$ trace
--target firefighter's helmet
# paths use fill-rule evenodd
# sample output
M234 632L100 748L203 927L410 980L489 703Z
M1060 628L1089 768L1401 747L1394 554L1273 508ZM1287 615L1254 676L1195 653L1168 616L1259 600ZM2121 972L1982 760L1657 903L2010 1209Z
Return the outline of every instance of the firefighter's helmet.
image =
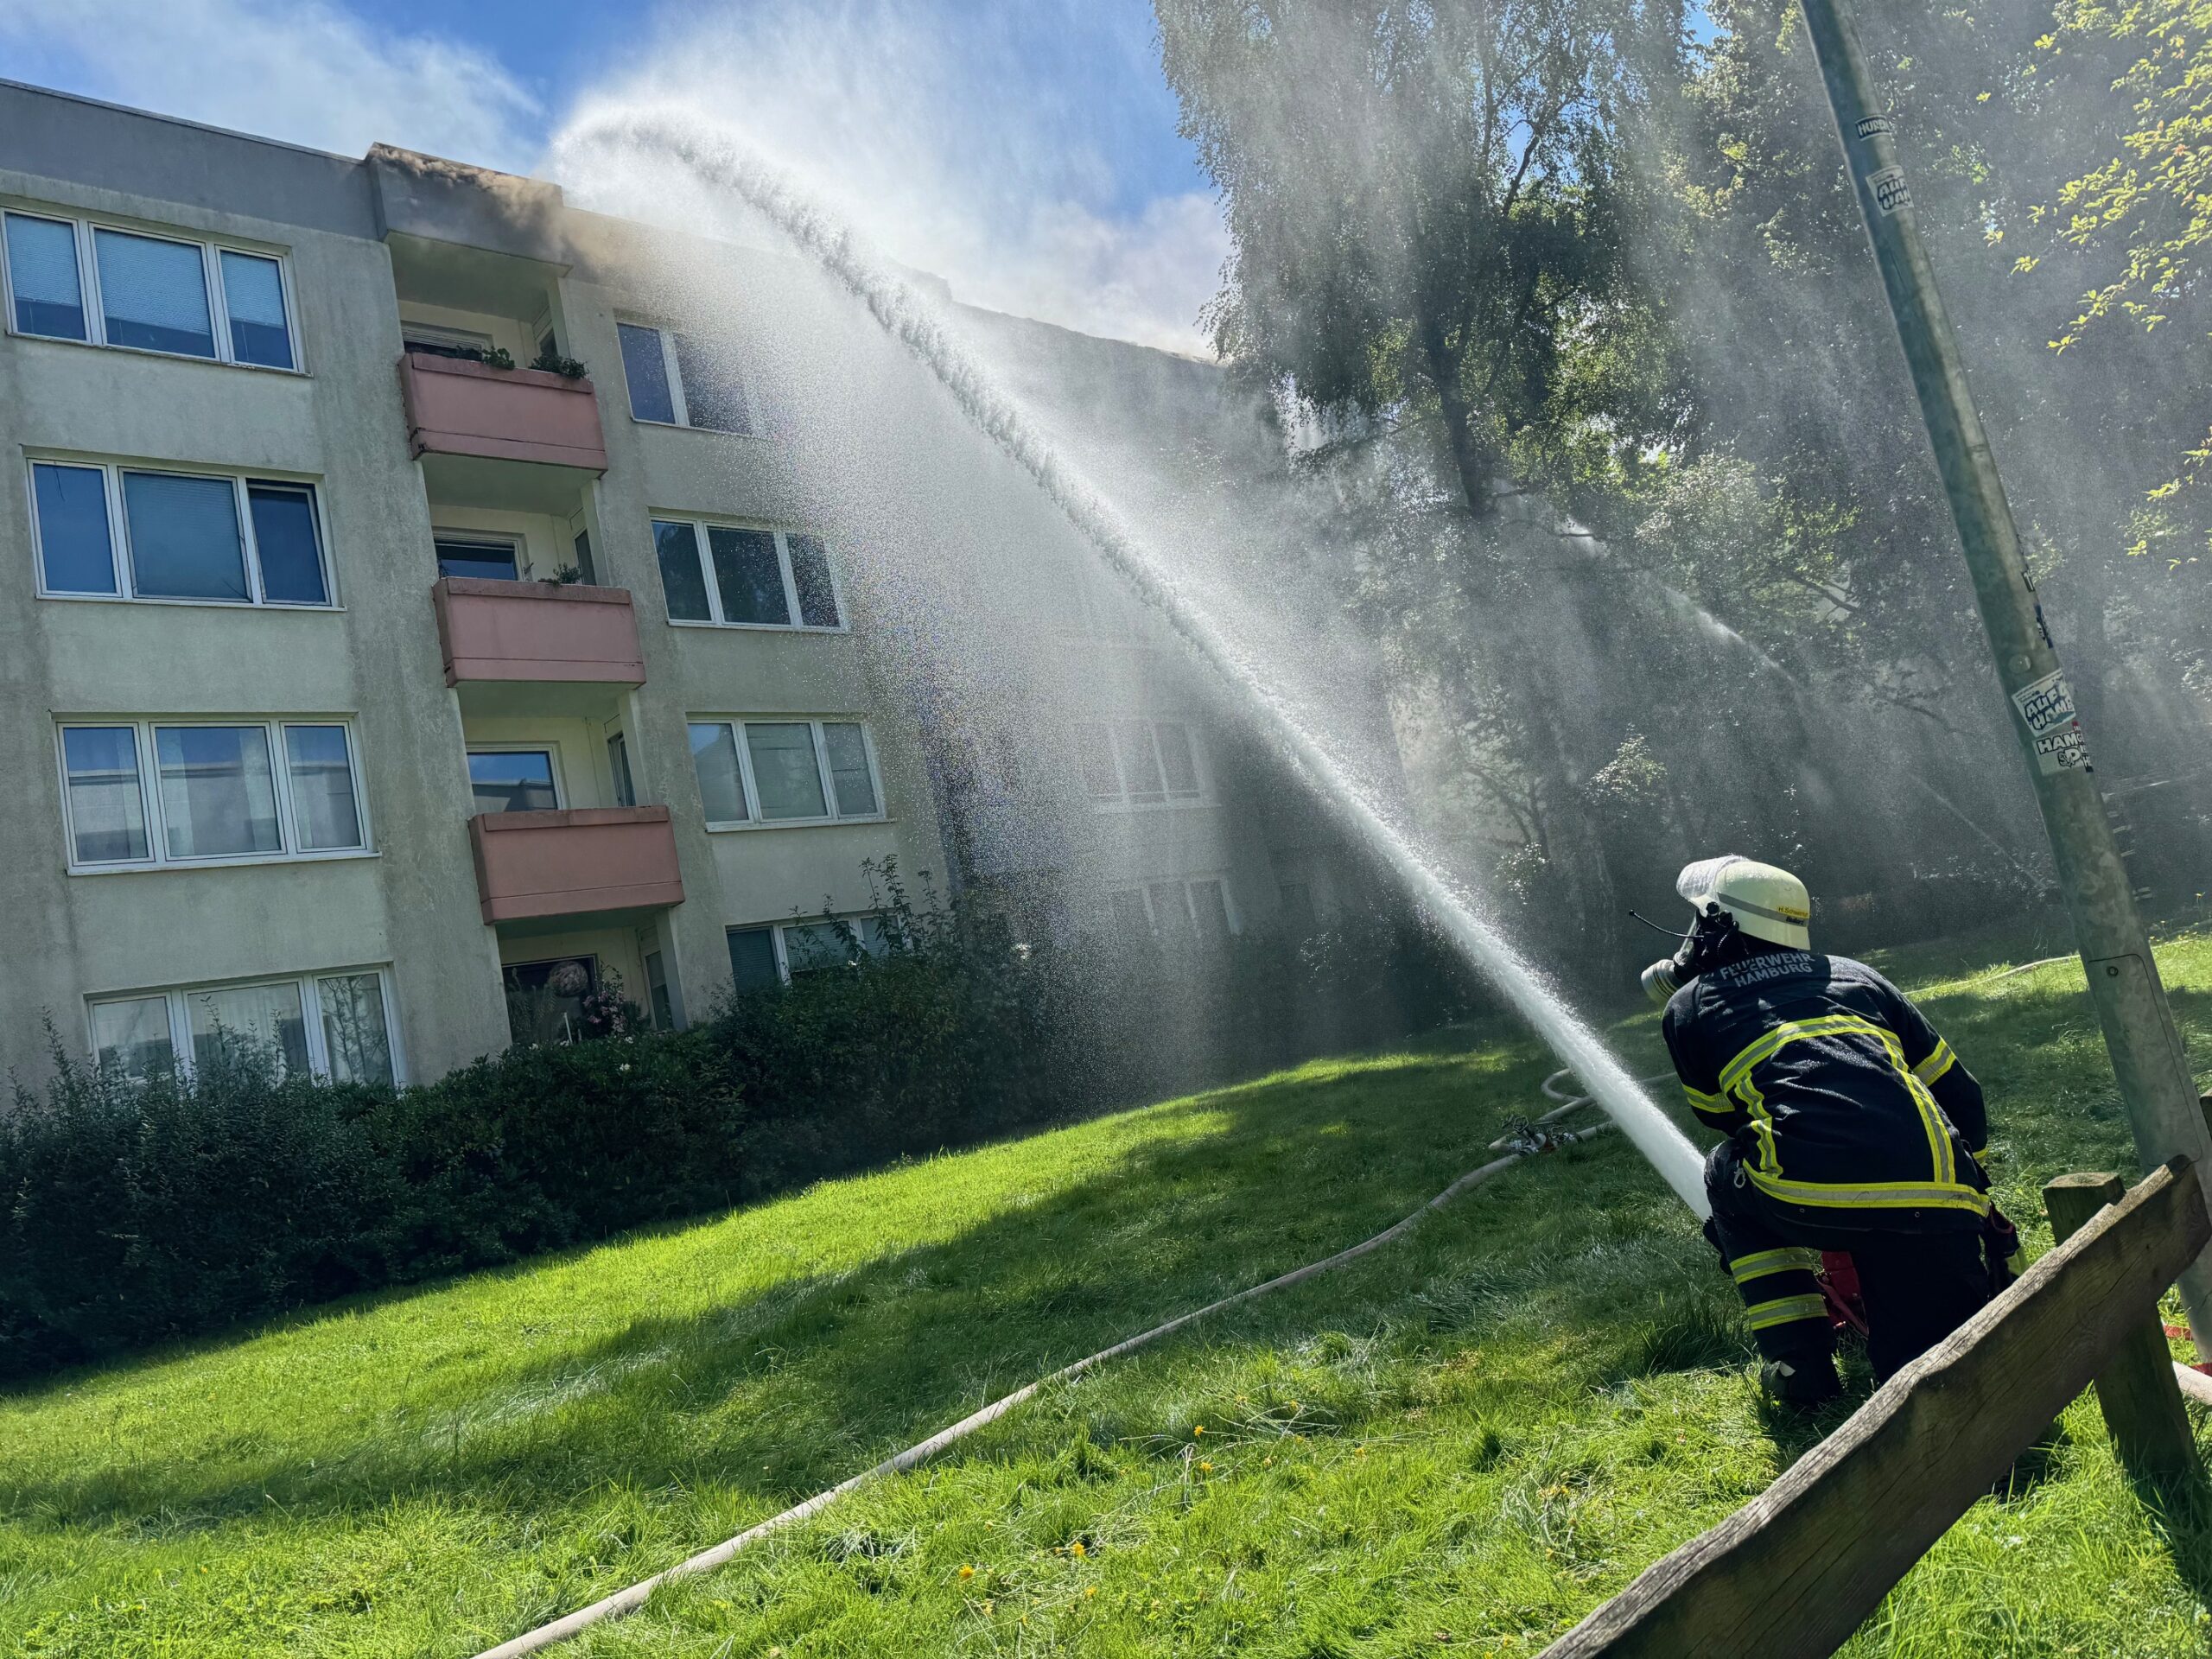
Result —
M1732 918L1739 931L1748 936L1796 950L1809 950L1809 895L1802 881L1784 869L1732 854L1687 865L1677 880L1677 891L1701 916L1714 903Z

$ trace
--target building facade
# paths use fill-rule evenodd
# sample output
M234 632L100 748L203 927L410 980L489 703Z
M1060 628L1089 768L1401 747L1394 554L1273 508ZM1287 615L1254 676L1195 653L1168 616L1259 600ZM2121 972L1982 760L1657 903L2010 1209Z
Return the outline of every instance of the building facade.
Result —
M726 994L868 949L885 868L998 895L1020 924L1106 939L1311 925L1328 856L1173 656L1094 574L1073 531L894 344L788 256L575 211L552 186L381 148L349 160L22 86L0 84L0 208L7 332L0 346L0 434L11 465L0 522L0 899L18 944L0 988L0 1067L35 1074L48 1039L131 1071L181 1063L232 1031L323 1075L423 1081L507 1044L588 1033L618 994L670 1026L700 1017Z

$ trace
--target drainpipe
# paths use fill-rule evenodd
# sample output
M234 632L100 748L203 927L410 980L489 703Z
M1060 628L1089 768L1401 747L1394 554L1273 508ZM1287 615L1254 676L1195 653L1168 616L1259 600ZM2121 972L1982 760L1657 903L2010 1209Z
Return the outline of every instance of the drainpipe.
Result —
M2190 1155L2202 1179L2212 1179L2212 1144L2187 1060L2092 771L2079 719L2020 549L2018 531L1915 219L1915 210L1888 117L1877 111L1866 65L1840 0L1801 0L1846 157L1973 580L1978 606L2044 818L2093 1000L2142 1166L2149 1169L2178 1154ZM2212 1273L2202 1257L2179 1281L2200 1355L2212 1359Z

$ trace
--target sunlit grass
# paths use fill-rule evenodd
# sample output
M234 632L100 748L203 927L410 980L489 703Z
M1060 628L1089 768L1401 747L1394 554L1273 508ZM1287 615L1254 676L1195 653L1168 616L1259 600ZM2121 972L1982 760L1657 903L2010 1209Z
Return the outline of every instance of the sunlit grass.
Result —
M1470 1031L1408 1054L1320 1064L1246 1086L808 1192L717 1220L309 1316L0 1398L0 1650L77 1655L465 1655L646 1573L833 1482L1035 1375L1167 1315L1365 1237L1478 1162L1508 1115L1536 1111L1543 1059L1520 1042ZM1531 1651L1645 1564L1758 1491L1810 1437L1756 1408L1727 1281L1677 1205L1624 1144L1603 1142L1501 1176L1389 1249L1049 1395L913 1477L880 1485L577 1646L577 1654L1253 1653L1290 1656ZM1853 1644L1852 1654L2202 1653L2202 1544L2162 1536L2117 1478L2092 1405L2011 1501L1978 1505ZM1990 1088L2007 1204L2026 1224L2037 1183L2063 1168L2133 1167L2075 966L1989 979L1987 953L1955 946L1891 961ZM2161 953L2185 1021L2212 1031L2212 945L2198 938ZM1648 1018L1618 1033L1639 1063L1656 1058Z

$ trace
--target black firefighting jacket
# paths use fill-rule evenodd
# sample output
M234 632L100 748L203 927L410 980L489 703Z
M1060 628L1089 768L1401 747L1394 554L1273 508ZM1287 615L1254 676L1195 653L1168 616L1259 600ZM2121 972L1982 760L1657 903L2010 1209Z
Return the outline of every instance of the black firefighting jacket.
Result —
M1732 1137L1746 1178L1771 1199L1833 1227L1925 1232L1980 1226L1989 1210L1986 1178L1974 1155L1986 1143L1986 1120L1981 1089L1916 1007L1878 972L1852 959L1791 950L1758 953L1700 975L1675 994L1663 1014L1662 1034L1697 1118Z

